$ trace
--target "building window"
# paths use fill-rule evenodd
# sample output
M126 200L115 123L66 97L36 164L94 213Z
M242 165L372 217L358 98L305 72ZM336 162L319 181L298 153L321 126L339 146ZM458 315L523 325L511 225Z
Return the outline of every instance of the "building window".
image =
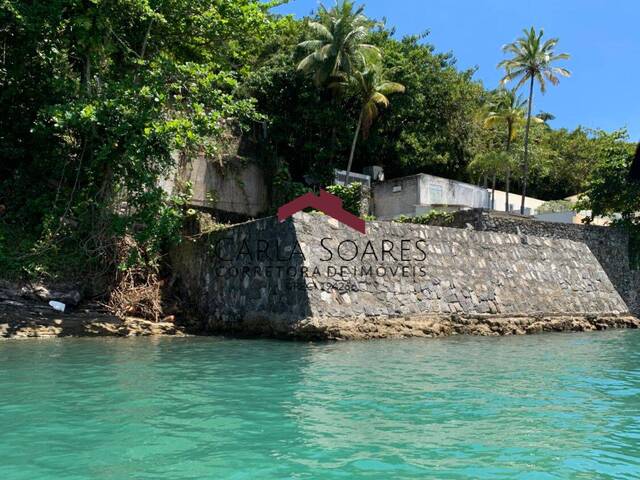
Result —
M443 191L442 186L438 185L429 185L429 194L430 204L443 204Z

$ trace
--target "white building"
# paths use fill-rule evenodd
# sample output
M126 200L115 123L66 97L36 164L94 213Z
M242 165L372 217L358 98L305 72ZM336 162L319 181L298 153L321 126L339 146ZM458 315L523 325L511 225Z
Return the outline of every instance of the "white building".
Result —
M498 211L520 214L520 209L522 196L515 193L509 192L509 210L506 209L506 191L495 190L495 201L492 209ZM525 215L536 215L538 207L540 207L546 201L535 198L526 196L525 199ZM490 196L491 194L491 189L488 189Z
M402 215L412 216L424 214L432 210L447 211L454 211L475 208L489 208L489 192L484 188L462 182L425 174L418 174L372 184L373 214L380 219L390 219Z

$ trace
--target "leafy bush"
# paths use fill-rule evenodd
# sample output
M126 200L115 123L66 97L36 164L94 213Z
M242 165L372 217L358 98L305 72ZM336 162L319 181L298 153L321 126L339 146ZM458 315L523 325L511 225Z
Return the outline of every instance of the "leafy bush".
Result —
M292 180L287 163L283 161L278 166L272 181L273 197L273 209L275 210L280 206L312 190L307 186L301 183Z
M360 216L362 204L362 184L355 182L347 186L343 185L331 185L326 188L328 192L341 198L343 202L343 208L356 215Z
M416 216L411 216L401 215L394 220L395 222L402 223L408 223L428 225L445 225L451 223L453 220L453 214L444 211L432 210L431 212Z
M573 210L573 203L568 200L552 200L544 203L537 208L537 213L556 213L569 211Z

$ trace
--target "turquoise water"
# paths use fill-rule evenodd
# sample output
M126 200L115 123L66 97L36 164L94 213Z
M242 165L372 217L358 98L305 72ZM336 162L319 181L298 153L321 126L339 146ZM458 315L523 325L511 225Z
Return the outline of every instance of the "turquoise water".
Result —
M640 478L640 331L613 331L588 334L558 334L496 338L461 337L457 338L317 344L207 338L74 339L0 342L0 479L294 479L489 478L513 479L598 478Z

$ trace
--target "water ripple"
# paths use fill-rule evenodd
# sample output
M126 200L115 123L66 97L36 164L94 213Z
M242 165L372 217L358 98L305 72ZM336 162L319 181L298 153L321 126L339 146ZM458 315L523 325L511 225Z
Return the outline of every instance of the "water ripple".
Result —
M380 341L324 344L229 340L210 338L156 339L71 339L43 341L7 341L0 344L0 479L17 479L299 479L480 478L503 479L640 479L640 332L614 331L589 334L561 334L497 338L466 337L429 340Z

